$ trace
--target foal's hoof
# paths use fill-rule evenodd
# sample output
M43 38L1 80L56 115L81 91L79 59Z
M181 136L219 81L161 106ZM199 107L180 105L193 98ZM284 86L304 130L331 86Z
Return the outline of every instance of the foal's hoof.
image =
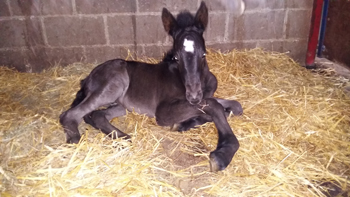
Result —
M171 128L170 130L173 131L182 132L190 130L192 128L196 128L193 126L189 126L183 123L178 123L180 124L174 124Z
M123 133L121 133L123 134L117 137L120 138L124 140L132 142L131 140L131 136L127 134ZM112 138L115 139L115 137Z
M231 161L231 159L227 159L225 156L225 154L221 152L216 150L216 151L211 152L209 158L210 156L210 162L209 160L210 166L210 171L213 172L221 171L225 169L229 164Z
M243 113L243 109L241 104L237 101L232 101L233 103L231 107L229 108L235 116L242 115Z
M74 144L72 143L77 144L80 142L81 136L79 135L80 136L67 137L67 138L66 142L70 144Z
M176 123L174 124L170 127L171 132L172 131L179 131L180 124Z
M123 139L131 142L131 136L126 134L125 136L121 137Z

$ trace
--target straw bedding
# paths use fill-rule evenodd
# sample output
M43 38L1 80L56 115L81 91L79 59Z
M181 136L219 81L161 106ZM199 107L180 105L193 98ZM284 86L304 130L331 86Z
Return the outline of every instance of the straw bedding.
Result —
M259 49L248 51L233 51L226 53L210 51L207 57L211 71L217 76L219 84L216 97L239 100L245 109L242 116L231 116L228 120L241 145L228 168L221 172L209 172L208 153L216 148L217 132L212 122L183 133L173 132L168 128L157 127L154 119L130 112L127 116L113 119L112 123L125 132L132 135L132 143L118 139L112 140L83 122L79 128L84 137L79 145L66 144L63 131L58 122L58 115L69 107L79 87L80 80L87 76L95 64L87 64L77 63L63 68L58 66L41 73L20 73L2 66L0 72L0 196L322 196L349 195L350 173L350 98L343 90L345 86L349 86L349 80L335 76L329 72L311 72L300 66L284 54L265 52Z

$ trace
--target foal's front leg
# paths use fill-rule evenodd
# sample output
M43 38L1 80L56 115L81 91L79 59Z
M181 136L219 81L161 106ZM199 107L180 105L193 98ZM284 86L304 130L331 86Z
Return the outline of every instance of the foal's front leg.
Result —
M182 132L182 131L186 131L199 125L201 125L208 122L213 122L212 117L206 114L202 114L202 115L195 117L189 119L173 126L172 130L176 130ZM229 116L231 112L235 115L242 115L243 113L243 109L241 105L238 101L232 100L228 100L224 99L214 98L216 100L224 107L224 109L226 117L228 117Z
M232 100L222 99L218 98L214 98L215 100L221 104L224 108L227 117L230 113L231 112L235 115L241 115L243 114L243 110L242 106L238 101Z
M202 114L202 115L195 117L189 119L180 123L176 124L172 127L172 130L181 132L190 130L191 129L196 127L197 126L202 125L208 122L212 122L212 117L206 114Z
M218 131L218 142L216 150L210 153L210 166L212 171L217 171L225 169L228 166L239 147L239 143L236 137L233 133L227 121L225 114L224 107L216 100L212 98L208 98L203 100L200 104L192 105L185 100L171 103L163 103L157 108L156 115L156 119L158 124L162 126L170 126L174 124L179 123L194 117L200 116L204 114L210 115Z

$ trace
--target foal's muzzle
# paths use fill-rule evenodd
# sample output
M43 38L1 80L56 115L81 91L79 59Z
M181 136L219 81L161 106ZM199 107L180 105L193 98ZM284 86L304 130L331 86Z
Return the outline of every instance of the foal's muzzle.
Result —
M203 94L201 90L193 92L187 92L186 90L186 98L192 105L200 103L203 97Z
M189 103L193 105L196 104L200 103L203 98L203 95L201 83L199 77L195 76L196 77L193 77L189 80L185 81L186 94L186 98Z

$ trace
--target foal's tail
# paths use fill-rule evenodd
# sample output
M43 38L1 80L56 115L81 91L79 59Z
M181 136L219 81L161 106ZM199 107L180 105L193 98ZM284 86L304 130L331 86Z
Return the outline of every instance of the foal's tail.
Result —
M81 88L77 93L76 96L75 100L72 102L71 107L72 108L78 105L79 104L85 99L86 95L84 91L84 87L83 89L84 84L84 80L81 80L80 84Z

